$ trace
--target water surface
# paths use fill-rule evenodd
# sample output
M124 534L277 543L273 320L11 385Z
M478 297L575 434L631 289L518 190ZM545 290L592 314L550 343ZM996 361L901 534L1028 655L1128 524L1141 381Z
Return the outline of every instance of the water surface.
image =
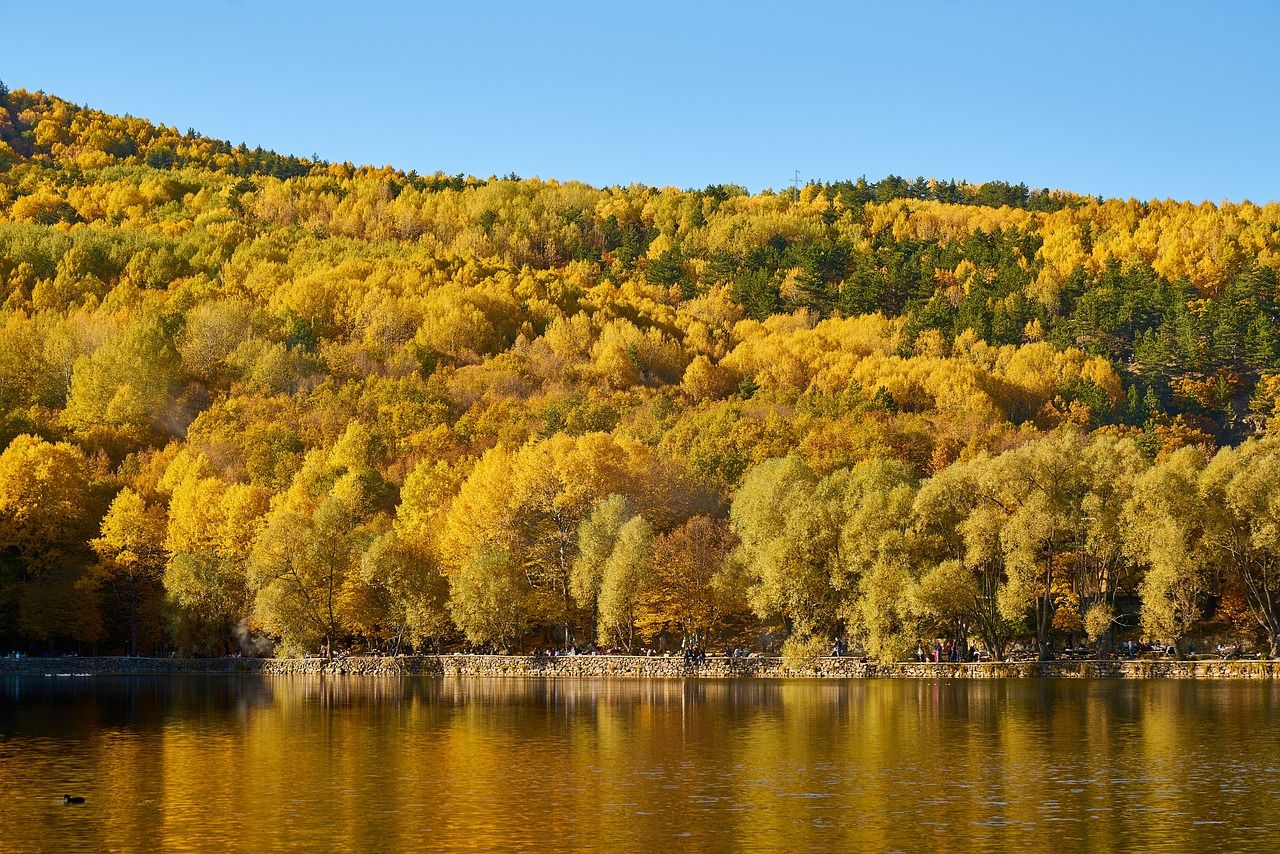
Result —
M0 678L0 851L121 850L651 850L988 850L1048 846L1057 852L1096 850L1273 850L1280 835L1280 690L1268 682L1030 680L664 681L203 677L65 678ZM64 792L87 797L83 807L62 806Z

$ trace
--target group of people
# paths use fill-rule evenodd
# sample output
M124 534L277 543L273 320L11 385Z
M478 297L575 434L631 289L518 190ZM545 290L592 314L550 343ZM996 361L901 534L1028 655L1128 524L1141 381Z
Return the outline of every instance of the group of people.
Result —
M970 645L967 649L962 645L948 641L944 643L936 640L931 648L927 648L918 640L915 653L915 662L975 662L980 660L980 655L976 645Z
M597 655L601 653L592 645L580 650L575 646L571 646L566 649L553 648L541 649L535 649L532 655L536 658L545 657L555 657L585 655Z
M683 657L685 665L705 665L707 662L707 653L704 647L692 645L684 647L683 652Z

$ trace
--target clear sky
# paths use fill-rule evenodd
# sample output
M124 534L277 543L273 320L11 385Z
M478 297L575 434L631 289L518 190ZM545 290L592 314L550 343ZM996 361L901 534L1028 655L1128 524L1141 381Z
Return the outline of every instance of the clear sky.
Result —
M277 2L249 0L4 3L0 79L12 88L41 89L75 101L285 153L481 176L510 173L604 184L639 182L687 187L718 183L782 187L794 173L821 180L898 175L1017 182L1117 197L1268 201L1280 198L1280 2L957 2L919 3L583 2Z

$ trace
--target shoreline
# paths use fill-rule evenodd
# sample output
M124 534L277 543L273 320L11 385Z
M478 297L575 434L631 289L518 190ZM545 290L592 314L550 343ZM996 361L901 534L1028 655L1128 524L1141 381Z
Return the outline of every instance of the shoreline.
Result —
M789 679L909 678L914 679L1087 678L1126 679L1280 679L1280 661L1081 660L961 663L903 662L880 664L849 658L822 658L807 667L787 668L779 657L739 658L710 657L704 665L685 664L682 658L607 655L585 655L552 657L448 654L419 656L280 659L211 658L205 659L97 657L0 658L0 676L52 676L209 675L277 676L317 675L394 677L420 675L489 678Z

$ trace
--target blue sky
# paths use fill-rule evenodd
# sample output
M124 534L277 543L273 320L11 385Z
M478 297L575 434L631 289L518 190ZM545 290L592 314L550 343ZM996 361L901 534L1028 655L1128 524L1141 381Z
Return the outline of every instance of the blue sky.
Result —
M1116 197L1267 201L1280 199L1280 59L1280 2L1180 3L996 3L631 2L282 3L225 0L185 3L139 1L126 3L7 3L0 79L12 88L39 88L77 102L288 153L446 173L534 175L607 184L783 186L793 174L824 180L896 174L973 180L1002 179Z

